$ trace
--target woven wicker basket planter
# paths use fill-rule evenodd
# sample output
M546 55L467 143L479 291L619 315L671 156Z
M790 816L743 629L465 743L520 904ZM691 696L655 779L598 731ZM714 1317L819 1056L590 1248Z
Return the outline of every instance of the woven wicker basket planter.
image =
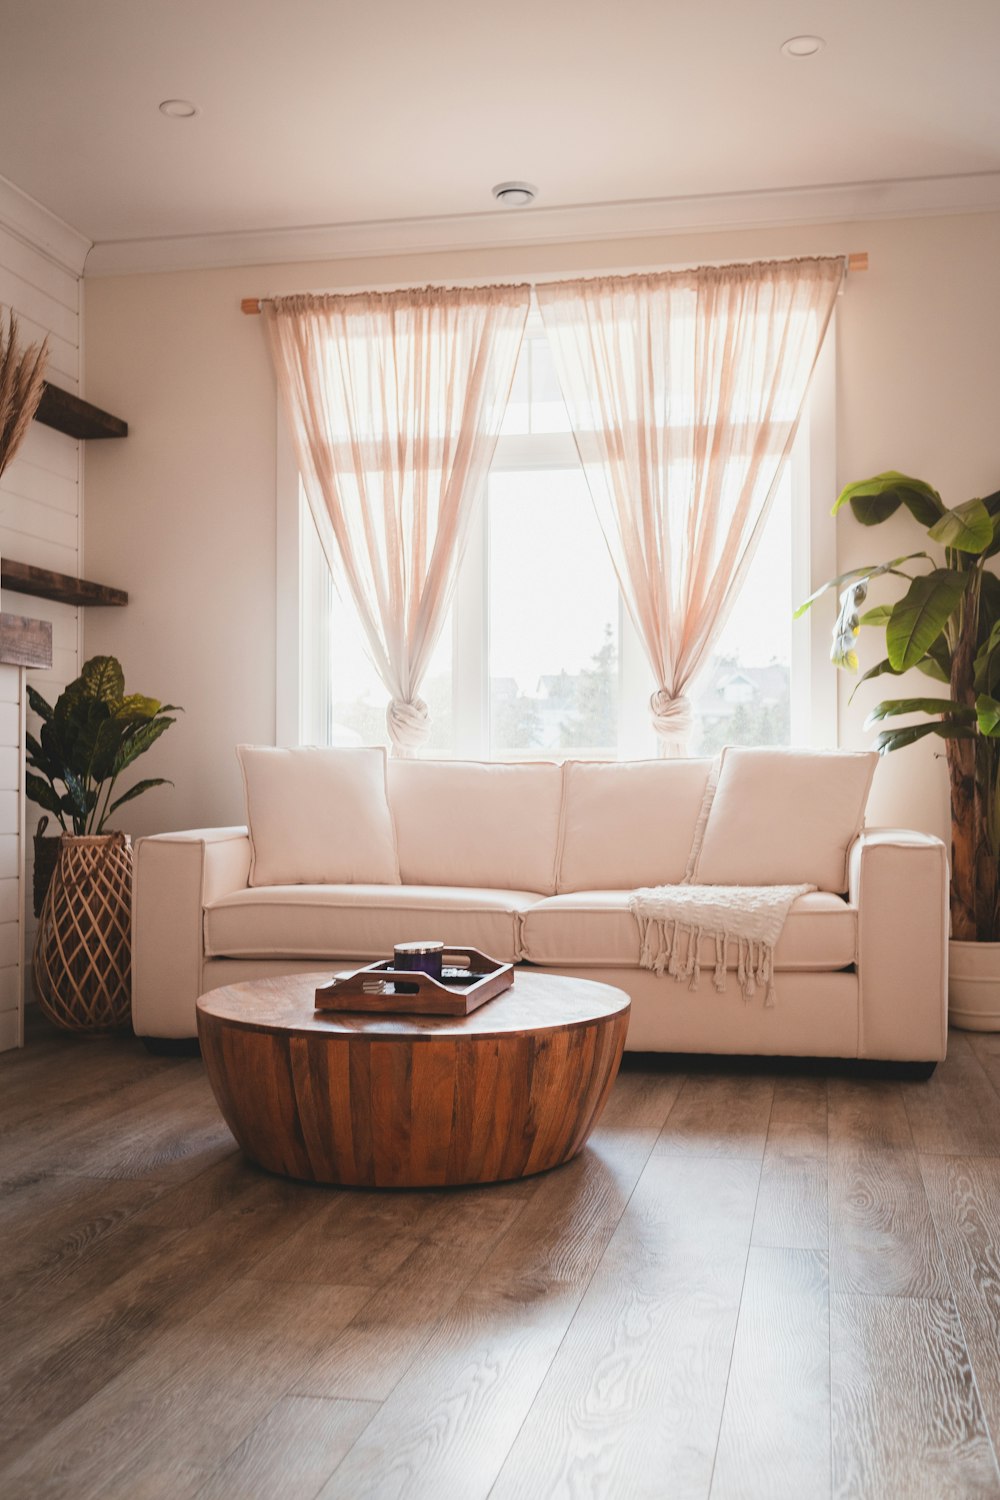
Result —
M36 919L41 917L47 892L58 861L61 841L59 836L44 836L43 827L48 820L43 819L33 839L34 852L33 873L33 912Z
M118 833L99 836L62 836L58 862L44 902L33 954L34 987L41 1008L52 1021L65 1029L94 1032L129 1030L131 1023L131 903L133 855L129 835Z

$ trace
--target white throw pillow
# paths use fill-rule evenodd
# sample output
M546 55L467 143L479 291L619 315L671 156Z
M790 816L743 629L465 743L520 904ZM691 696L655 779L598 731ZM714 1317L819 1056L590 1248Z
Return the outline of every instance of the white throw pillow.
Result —
M236 748L243 775L251 848L250 887L293 884L399 884L394 830L386 793L386 753L381 747L347 748L287 748L240 745Z
M683 878L711 764L708 760L686 759L603 762L565 761L564 770L561 842L557 887L560 892L625 889L679 883Z
M824 891L839 893L847 889L847 850L862 827L865 808L878 757L875 752L814 751L791 748L726 748L723 752L718 784L707 820L700 854L694 865L693 882L699 884L763 885L809 883Z
M409 884L463 886L554 894L563 767L553 762L505 763L392 759L388 768L389 798L395 822L402 882Z

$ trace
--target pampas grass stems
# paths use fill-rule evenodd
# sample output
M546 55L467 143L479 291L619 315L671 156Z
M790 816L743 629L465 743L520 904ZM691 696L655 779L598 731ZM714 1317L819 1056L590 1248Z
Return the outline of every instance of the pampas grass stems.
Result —
M39 404L44 386L44 369L48 350L47 339L39 345L19 346L17 321L14 312L9 311L6 336L0 324L0 476L15 455Z

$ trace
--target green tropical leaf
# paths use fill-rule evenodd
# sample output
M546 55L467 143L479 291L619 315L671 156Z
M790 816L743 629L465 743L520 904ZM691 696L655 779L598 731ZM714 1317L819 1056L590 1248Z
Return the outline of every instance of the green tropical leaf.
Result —
M113 766L112 775L117 776L140 756L147 751L175 720L168 717L162 717L138 726L133 733L123 740Z
M138 694L127 695L122 699L116 710L116 718L136 718L147 720L154 718L163 709L163 705L158 700Z
M886 644L888 657L896 671L904 671L916 665L928 652L963 597L972 575L949 569L937 569L912 581L905 597L894 606L892 616L886 628Z
M1000 578L990 570L985 568L978 572L979 598L979 628L977 644L981 645L989 636L996 621L1000 619Z
M46 754L38 739L29 732L25 734L26 764L41 772L52 782L61 778L61 766Z
M946 683L950 683L950 667L942 665L941 660L931 651L915 664L916 669L934 680Z
M52 707L38 691L35 687L29 684L26 688L27 697L29 706L43 721L51 721L54 711Z
M947 739L975 739L977 730L970 725L952 723L948 721L935 721L919 725L883 730L877 737L874 748L882 755L905 747L931 734Z
M109 656L99 656L89 659L83 666L79 679L83 684L86 695L112 707L120 703L124 695L124 675L120 664L116 658Z
M987 638L980 646L975 657L973 667L973 684L977 694L992 696L1000 680L1000 621L995 621Z
M873 607L860 617L859 626L885 626L891 617L893 605L880 605Z
M848 701L852 702L855 695L863 683L883 675L902 675L891 664L888 658L884 658L860 676L851 693Z
M976 710L979 729L982 734L989 738L1000 738L1000 702L988 695L979 695L976 701Z
M167 778L150 778L137 783L124 794L113 802L108 809L106 816L110 816L121 806L150 789L165 784L174 785Z
M54 719L41 724L39 737L43 753L51 764L60 768L58 773L59 779L62 779L62 769L69 761L69 731L67 725Z
M910 579L908 574L899 574L900 565L914 560L923 559L930 560L927 552L917 552L894 559L889 563L852 569L830 580L819 587L794 611L793 618L798 619L825 593L852 581L868 580L887 574L894 574Z
M30 772L25 772L25 794L27 798L47 811L55 814L61 821L62 815L62 801L58 794L48 782Z
M874 707L869 713L865 721L866 728L888 717L916 713L923 713L936 716L944 716L952 720L972 721L977 717L974 709L950 699L931 697L916 697L897 700L885 700Z
M85 780L92 778L101 745L106 742L107 730L105 726L111 722L111 709L107 703L98 698L85 697L77 699L67 725L67 743L66 758L67 764L77 775Z
M895 513L901 504L906 506L917 521L929 529L946 510L937 492L925 482L894 471L887 471L844 488L833 508L834 515L846 504L850 504L853 515L862 525L871 526L879 524Z
M981 499L975 498L949 510L930 528L929 536L943 546L978 555L982 553L991 544L994 534L993 522Z
M928 649L927 655L915 666L940 680L950 681L952 665L952 653L946 637L943 633L931 645ZM937 667L936 671L926 665L929 661Z
M90 777L97 782L102 782L114 774L114 767L121 752L121 748L127 732L127 727L113 711L99 724L88 764Z
M85 819L96 799L96 794L89 791L84 781L71 771L67 770L63 778L67 791L66 795L63 799L63 805L72 815L76 819Z

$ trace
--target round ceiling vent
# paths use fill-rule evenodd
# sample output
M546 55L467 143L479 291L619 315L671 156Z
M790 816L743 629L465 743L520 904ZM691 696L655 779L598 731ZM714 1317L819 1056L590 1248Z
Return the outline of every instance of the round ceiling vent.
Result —
M495 185L492 189L492 194L496 200L506 206L524 206L531 203L537 195L537 188L528 182L511 181Z
M788 39L781 46L781 52L788 57L799 59L813 56L823 49L825 44L823 38L813 35L800 35Z
M181 119L191 118L198 114L198 107L190 101L181 99L166 99L159 104L159 111L168 118Z

